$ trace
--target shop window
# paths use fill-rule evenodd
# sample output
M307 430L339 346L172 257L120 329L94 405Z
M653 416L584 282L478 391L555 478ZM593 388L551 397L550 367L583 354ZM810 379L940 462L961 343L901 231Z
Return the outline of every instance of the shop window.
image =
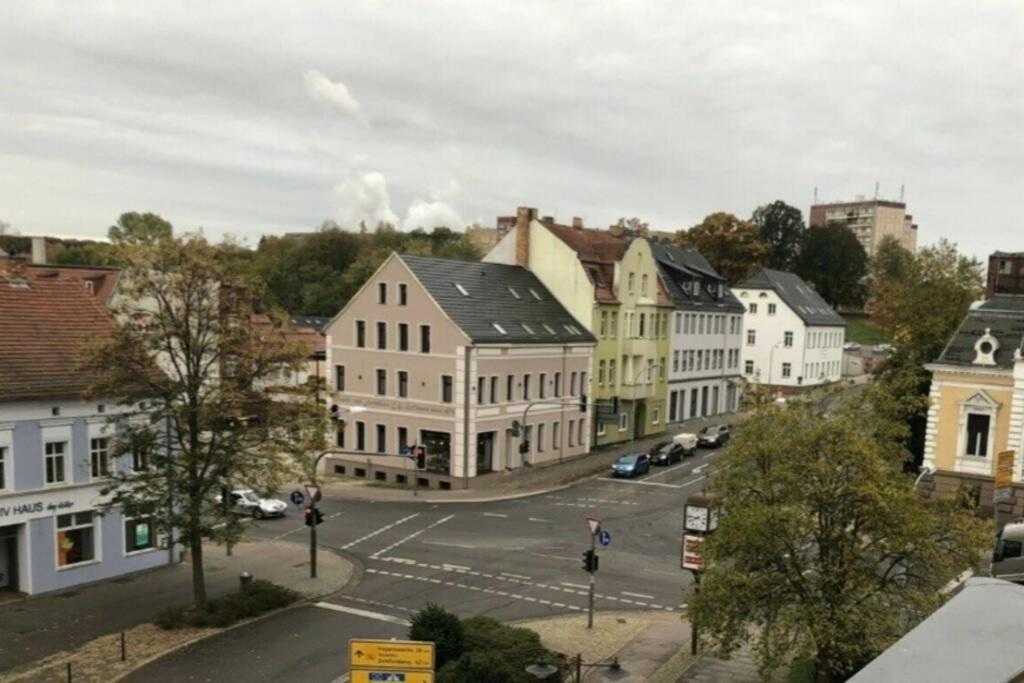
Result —
M125 553L131 553L151 549L155 547L155 527L152 517L145 517L134 519L127 519L124 524L125 536Z
M59 567L66 567L93 561L96 557L96 544L94 515L92 511L88 512L67 514L58 516L56 537L57 551L57 562Z

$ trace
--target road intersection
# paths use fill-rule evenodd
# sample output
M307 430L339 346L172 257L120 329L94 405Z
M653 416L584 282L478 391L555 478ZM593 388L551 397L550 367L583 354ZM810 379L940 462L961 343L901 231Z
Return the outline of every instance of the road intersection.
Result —
M305 680L332 681L347 670L346 645L349 638L402 638L410 615L432 601L463 617L483 614L504 622L586 612L589 576L581 570L583 551L590 547L586 517L598 517L612 538L610 547L598 549L601 565L595 581L597 611L635 610L680 611L690 575L679 568L680 532L686 495L698 491L714 464L715 451L701 450L693 457L635 479L592 478L556 492L489 503L376 502L325 497L319 505L327 520L317 529L321 548L338 552L356 563L358 580L337 594L221 634L141 669L127 680L278 680L287 670L303 670ZM307 534L300 515L294 512L283 519L262 522L248 530L252 536L301 542Z

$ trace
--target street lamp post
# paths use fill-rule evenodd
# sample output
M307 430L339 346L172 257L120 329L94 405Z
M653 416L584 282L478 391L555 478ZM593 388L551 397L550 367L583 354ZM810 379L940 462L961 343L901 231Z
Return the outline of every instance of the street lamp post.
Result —
M310 524L310 578L317 578L317 522L318 510L317 505L319 501L320 492L317 480L317 473L320 462L325 456L333 452L333 448L320 452L314 459L310 474L310 483L306 486L310 499L309 508L311 517ZM353 414L364 412L367 408L360 406L354 406L349 408L343 408L339 407L337 411L332 410L331 416L343 430L346 425L345 420L340 416L344 413Z
M930 477L935 474L935 468L929 465L922 465L919 470L919 473L914 482L913 487L915 490L922 480L927 477Z

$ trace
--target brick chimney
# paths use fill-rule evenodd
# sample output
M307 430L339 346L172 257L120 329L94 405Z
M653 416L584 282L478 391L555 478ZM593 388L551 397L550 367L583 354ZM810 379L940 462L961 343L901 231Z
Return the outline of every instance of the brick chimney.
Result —
M584 228L583 221L582 217L572 217L572 226L574 229L581 230Z
M527 268L529 267L530 226L531 221L537 218L537 209L528 207L517 207L515 231L516 229L515 246L515 264Z

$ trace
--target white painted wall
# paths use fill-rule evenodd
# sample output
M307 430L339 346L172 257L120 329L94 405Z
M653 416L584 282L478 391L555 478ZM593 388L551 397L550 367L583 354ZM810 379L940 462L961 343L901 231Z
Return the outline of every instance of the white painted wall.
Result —
M842 346L845 340L845 327L810 327L772 290L736 288L734 292L747 309L744 319L741 371L749 382L793 387L822 384L839 381L842 374ZM787 346L785 342L787 331L792 333L792 346ZM755 336L753 344L747 343L752 330ZM769 315L770 305L775 305L775 315ZM748 373L749 363L753 363L753 371ZM751 310L751 305L756 306L756 313ZM789 377L785 376L787 363Z

